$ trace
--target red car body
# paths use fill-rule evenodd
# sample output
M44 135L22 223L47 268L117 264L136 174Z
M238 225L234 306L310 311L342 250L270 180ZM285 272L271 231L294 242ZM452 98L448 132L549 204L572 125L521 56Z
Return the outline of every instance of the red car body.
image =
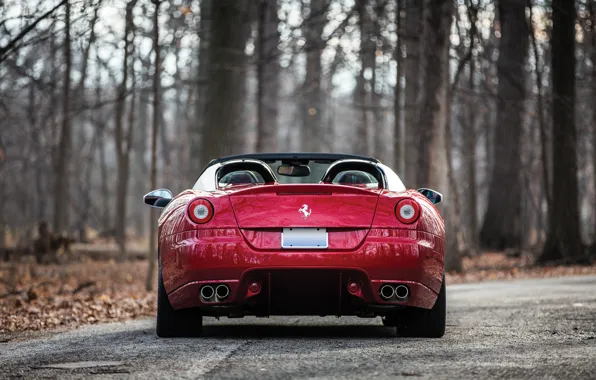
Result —
M392 191L381 185L375 188L327 183L301 184L282 184L276 181L252 186L236 186L208 191L198 189L184 191L170 201L159 218L159 261L161 278L169 303L174 310L192 309L199 310L201 316L241 317L245 315L356 315L364 317L384 316L406 308L432 309L437 301L444 279L445 232L443 220L434 204L417 190ZM282 249L282 233L290 228L323 229L327 232L327 248ZM400 201L416 203L419 209L414 221L403 223L397 218ZM197 223L193 218L191 209L195 200L212 206L210 217L206 223ZM219 285L225 285L229 293L224 297L203 298L202 288L220 291ZM384 297L390 293L390 288L385 289L386 295L380 290L385 284L396 290L400 284L403 297ZM330 163L345 157L330 155ZM376 160L371 160L371 166L380 165ZM251 155L257 160L264 155ZM344 164L349 166L350 159L345 159Z

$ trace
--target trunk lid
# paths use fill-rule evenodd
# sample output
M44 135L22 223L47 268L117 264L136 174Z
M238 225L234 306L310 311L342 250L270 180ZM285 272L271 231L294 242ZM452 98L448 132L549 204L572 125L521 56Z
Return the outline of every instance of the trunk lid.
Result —
M267 185L228 191L233 208L240 229L249 229L297 227L350 228L370 228L373 220L380 191L348 186L321 184L288 184L283 185Z

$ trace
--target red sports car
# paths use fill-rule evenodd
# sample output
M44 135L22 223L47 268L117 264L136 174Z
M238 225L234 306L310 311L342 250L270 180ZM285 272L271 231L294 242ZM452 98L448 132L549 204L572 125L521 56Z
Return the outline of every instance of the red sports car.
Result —
M396 326L399 335L441 337L445 330L446 298L444 270L445 238L444 223L435 205L442 200L442 194L429 189L407 190L400 179L390 168L371 158L340 154L279 153L231 156L211 161L191 189L173 197L170 191L163 189L152 191L143 198L146 204L164 209L159 219L159 260L157 336L164 337L201 335L203 316L236 318L245 316L298 315L382 317L385 326Z

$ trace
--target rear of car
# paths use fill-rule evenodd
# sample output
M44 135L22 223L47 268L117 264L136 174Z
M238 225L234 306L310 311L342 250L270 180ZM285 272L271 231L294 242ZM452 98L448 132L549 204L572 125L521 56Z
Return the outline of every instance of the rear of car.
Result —
M354 315L362 317L382 316L386 325L407 327L432 312L444 294L443 268L444 248L444 226L435 206L417 191L391 191L384 177L375 185L373 176L361 183L367 177L338 168L337 175L352 182L339 184L324 176L319 183L298 183L282 184L277 181L235 186L221 185L213 191L188 190L172 200L160 218L160 285L166 295L169 309L163 315L192 315L184 333L178 334L167 329L174 322L170 319L163 323L161 336L186 335L199 325L198 319L204 316L230 317L282 315ZM444 331L444 309L443 321L425 322L441 325L425 336L441 336ZM417 326L418 331L431 331L426 327ZM230 180L230 173L223 173Z

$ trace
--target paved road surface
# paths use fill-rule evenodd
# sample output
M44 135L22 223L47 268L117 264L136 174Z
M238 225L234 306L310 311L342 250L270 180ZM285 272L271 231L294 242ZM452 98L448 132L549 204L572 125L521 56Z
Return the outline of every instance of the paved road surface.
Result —
M286 318L227 320L208 319L205 337L198 339L158 339L154 334L154 322L150 320L92 326L29 341L0 343L0 378L119 378L282 379L393 379L397 378L430 379L482 379L521 378L596 379L596 277L571 278L456 285L448 287L448 323L446 336L441 339L414 339L396 338L392 329L383 327L379 319L338 318ZM64 363L73 368L49 368L45 366Z

